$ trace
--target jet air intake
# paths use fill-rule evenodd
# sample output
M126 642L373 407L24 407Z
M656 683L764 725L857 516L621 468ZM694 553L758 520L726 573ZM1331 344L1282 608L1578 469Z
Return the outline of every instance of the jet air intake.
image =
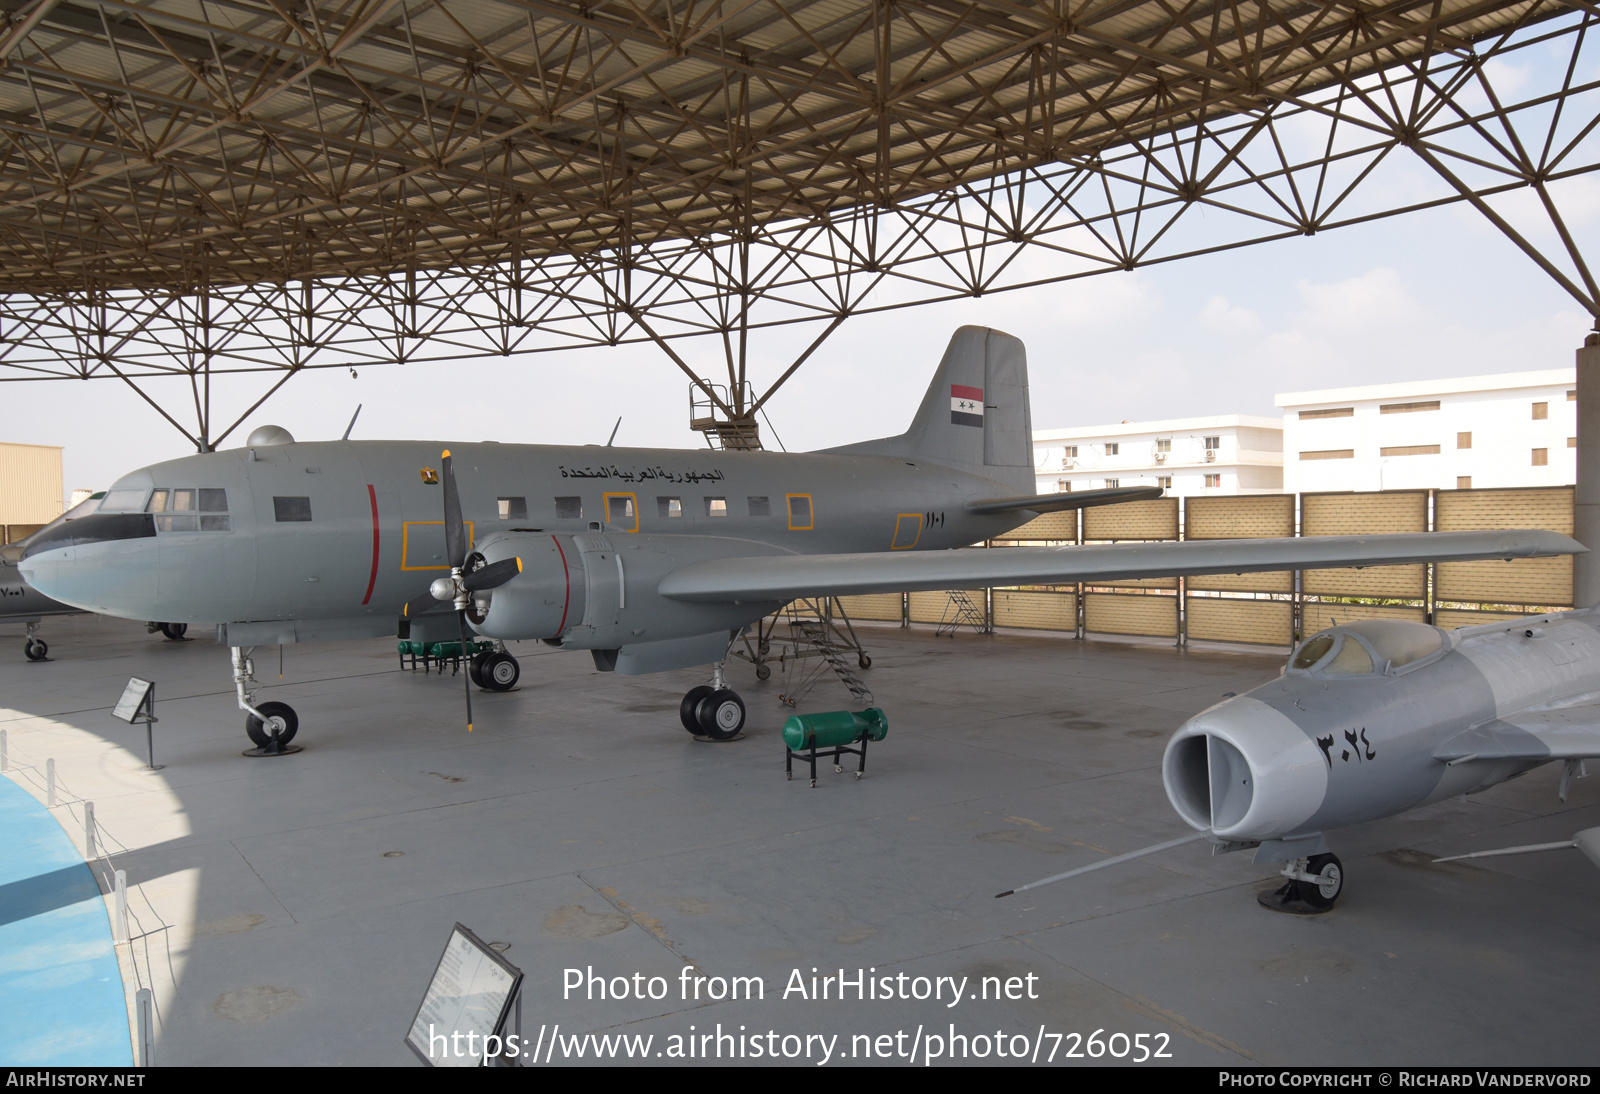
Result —
M1198 715L1179 729L1167 746L1162 765L1163 782L1172 806L1189 825L1222 839L1242 841L1275 839L1295 833L1320 807L1328 789L1324 758L1310 737L1287 717L1261 701L1246 696L1232 699Z

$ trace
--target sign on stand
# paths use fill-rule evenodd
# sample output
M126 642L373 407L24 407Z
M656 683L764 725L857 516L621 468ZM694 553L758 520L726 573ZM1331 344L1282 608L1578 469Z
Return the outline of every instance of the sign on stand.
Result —
M473 1067L488 1064L486 1057L501 1057L505 1051L504 1027L519 992L522 973L469 930L456 923L404 1042L428 1066Z

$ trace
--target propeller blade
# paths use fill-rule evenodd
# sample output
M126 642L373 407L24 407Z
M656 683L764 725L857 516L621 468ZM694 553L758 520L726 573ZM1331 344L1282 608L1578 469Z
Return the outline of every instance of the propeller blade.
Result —
M468 642L466 616L466 611L457 611L463 661L470 664L469 652L471 648ZM471 683L470 672L463 671L462 675L465 689L467 720L467 727L470 734L473 730L473 720L471 698Z
M442 455L441 473L444 496L444 518L447 546L448 564L453 571L463 566L467 553L460 501L450 453L447 449Z
M464 576L463 585L468 591L474 592L491 590L506 583L522 571L521 558L510 558L486 565Z

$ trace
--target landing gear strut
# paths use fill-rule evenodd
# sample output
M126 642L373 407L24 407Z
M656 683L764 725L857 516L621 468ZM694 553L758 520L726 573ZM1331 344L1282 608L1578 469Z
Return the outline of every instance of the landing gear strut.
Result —
M1320 913L1330 910L1342 891L1343 881L1342 865L1337 856L1329 852L1305 858L1297 858L1289 861L1282 872L1287 881L1276 890L1258 893L1258 902L1269 909L1303 915Z
M34 637L34 633L38 626L37 622L26 623L25 655L29 661L39 662L47 659L48 645L42 640Z
M740 736L746 717L745 705L739 695L727 687L723 671L724 661L715 664L711 684L697 686L687 693L680 704L680 719L685 729L697 737L717 741L730 741Z
M232 647L233 676L240 709L247 713L246 732L250 739L257 747L242 753L247 756L257 757L286 755L301 751L301 747L289 745L298 730L298 718L293 709L286 704L278 702L255 703L255 682L253 662L249 655L253 647Z

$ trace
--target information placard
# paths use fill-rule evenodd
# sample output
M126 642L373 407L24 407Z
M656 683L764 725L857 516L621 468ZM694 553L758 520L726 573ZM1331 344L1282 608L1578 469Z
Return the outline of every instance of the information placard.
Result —
M132 723L144 707L153 687L153 682L131 677L113 712L113 716L121 720Z
M482 1065L489 1036L499 1036L509 1009L515 998L523 974L462 924L456 923L404 1042L428 1066L474 1067Z

